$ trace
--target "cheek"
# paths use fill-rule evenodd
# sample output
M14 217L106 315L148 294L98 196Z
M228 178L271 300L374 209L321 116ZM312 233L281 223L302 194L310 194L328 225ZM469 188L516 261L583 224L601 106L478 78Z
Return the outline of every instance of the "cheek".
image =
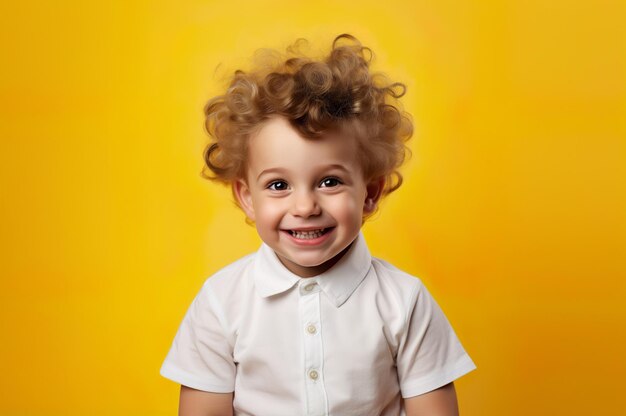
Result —
M277 225L280 221L282 217L282 211L279 203L278 205L275 201L257 200L255 205L255 209L256 221L259 226L266 227L273 227Z
M363 211L363 204L358 201L358 198L351 197L347 197L332 201L328 208L337 221L341 221L345 226L352 223L360 225Z

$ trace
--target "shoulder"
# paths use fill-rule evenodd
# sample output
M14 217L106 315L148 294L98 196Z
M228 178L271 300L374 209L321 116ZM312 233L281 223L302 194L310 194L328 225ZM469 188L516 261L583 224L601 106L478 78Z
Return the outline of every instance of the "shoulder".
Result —
M230 333L231 324L242 310L242 305L248 303L254 288L250 272L253 266L256 253L252 253L241 258L217 271L206 279L193 301L190 309L198 322L205 322L208 316L214 316L220 324L223 329Z
M402 300L404 304L408 304L412 303L424 286L420 278L410 274L400 269L386 261L378 258L372 258L372 265L380 290L385 290L396 294Z
M258 253L253 253L247 255L224 267L216 272L205 280L201 289L201 293L211 292L215 294L219 297L231 297L245 290L248 286L252 288L251 276L250 271L254 264L254 259Z
M423 283L419 278L404 271L384 260L373 257L371 263L372 266L368 275L364 282L364 286L359 296L366 296L369 300L368 304L377 310L390 325L398 330L402 330L406 325L412 313L424 287Z

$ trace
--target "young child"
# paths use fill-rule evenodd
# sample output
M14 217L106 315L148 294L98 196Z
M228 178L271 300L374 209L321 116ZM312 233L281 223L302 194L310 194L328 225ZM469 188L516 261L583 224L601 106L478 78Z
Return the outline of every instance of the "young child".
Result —
M336 37L329 56L319 61L298 54L250 72L237 71L226 93L211 100L206 107L206 124L213 141L206 149L205 159L211 178L230 184L237 201L264 241L259 250L222 269L207 280L186 313L161 370L162 375L181 384L179 415L252 415L265 416L330 415L458 415L454 380L475 368L444 315L421 281L370 255L360 229L365 219L375 212L381 198L401 186L399 169L406 151L404 143L413 133L409 116L400 110L397 99L404 94L404 87L368 70L371 52L350 35Z

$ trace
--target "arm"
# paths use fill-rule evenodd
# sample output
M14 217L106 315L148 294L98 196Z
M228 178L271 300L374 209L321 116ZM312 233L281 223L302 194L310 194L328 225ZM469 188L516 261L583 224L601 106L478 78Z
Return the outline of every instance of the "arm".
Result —
M404 404L407 416L458 416L459 414L455 389L453 382L427 393L405 399Z
M179 408L178 416L233 416L233 393L212 393L194 389L181 385Z

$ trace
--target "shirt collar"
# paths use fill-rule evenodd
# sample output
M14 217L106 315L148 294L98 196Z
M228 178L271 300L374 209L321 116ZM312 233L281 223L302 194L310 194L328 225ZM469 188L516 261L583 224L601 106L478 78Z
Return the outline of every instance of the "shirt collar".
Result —
M306 282L313 281L318 283L321 289L328 297L331 302L337 307L341 306L350 296L365 277L371 266L371 257L362 233L358 234L347 253L332 267L324 273L314 277L306 278ZM280 261L273 250L267 244L262 244L255 257L252 273L256 290L261 297L269 297L287 291L303 279L289 271Z

